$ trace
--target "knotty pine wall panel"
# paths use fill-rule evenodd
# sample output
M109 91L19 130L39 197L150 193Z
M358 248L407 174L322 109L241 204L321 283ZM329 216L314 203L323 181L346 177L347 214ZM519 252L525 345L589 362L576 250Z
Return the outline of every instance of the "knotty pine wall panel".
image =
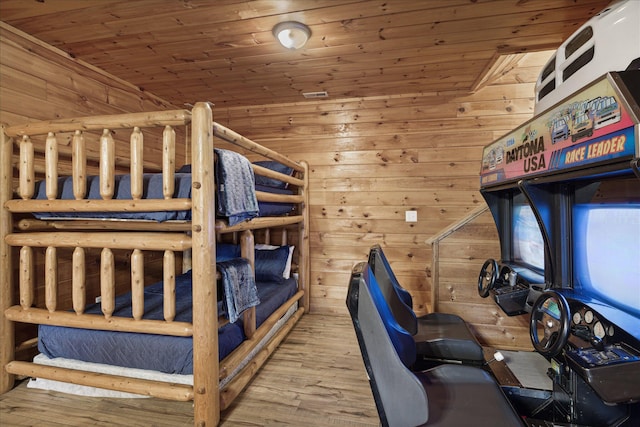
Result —
M528 67L515 77L504 77L475 94L459 97L437 94L340 100L330 99L217 110L216 120L275 150L282 151L294 159L306 159L310 165L311 311L345 314L345 298L350 270L355 263L366 260L370 246L377 243L382 245L400 282L412 293L418 314L432 310L432 248L424 241L485 203L479 192L479 171L482 148L531 117L533 105L533 78L521 79L520 75L535 76L548 57L543 55L528 61ZM500 256L495 229L489 215L488 219L466 226L470 235L481 237L480 241L472 239L467 243L457 238L441 247L446 257L439 272L441 295L440 309L449 309L448 304L457 305L456 313L472 312L472 321L486 344L506 343L511 347L525 347L529 336L520 323L503 319L498 309L476 295L477 278L480 267L488 256ZM406 210L417 210L418 223L405 223Z
M68 117L148 111L178 108L156 97L87 64L75 60L64 53L0 21L0 69L2 77L0 81L0 122L9 125L35 120L49 120ZM161 134L145 131L145 165L161 165L161 145L156 144ZM128 150L129 135L116 129L111 131L117 143L116 158L129 157L123 153ZM70 135L59 135L62 168L66 168L64 154L70 152ZM87 138L89 158L97 157L99 135ZM184 161L184 152L177 151L177 163L181 165ZM42 151L43 137L40 142L34 140L36 151ZM177 128L177 141L184 140L184 132Z
M487 258L499 259L500 253L497 231L491 214L488 210L455 231L439 242L437 272L438 281L434 291L437 311L458 314L471 324L475 334L482 344L504 349L532 350L529 334L527 315L509 317L493 302L492 298L479 298L477 291L477 285L480 268Z

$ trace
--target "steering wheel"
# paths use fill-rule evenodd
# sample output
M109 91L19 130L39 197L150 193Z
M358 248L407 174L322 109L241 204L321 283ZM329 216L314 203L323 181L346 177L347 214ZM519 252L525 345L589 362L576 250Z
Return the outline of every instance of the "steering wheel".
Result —
M535 350L544 356L549 358L555 356L560 353L567 343L570 331L570 309L567 301L563 295L554 290L548 290L539 297L534 304L531 311L530 324L530 336Z
M493 288L497 280L498 276L498 266L497 262L493 259L487 259L481 268L478 280L478 292L481 297L484 298L488 297L491 289Z

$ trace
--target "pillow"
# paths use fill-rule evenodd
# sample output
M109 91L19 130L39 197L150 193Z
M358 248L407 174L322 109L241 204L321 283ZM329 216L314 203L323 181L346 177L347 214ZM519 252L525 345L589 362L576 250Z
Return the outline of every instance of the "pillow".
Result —
M185 164L176 172L178 173L191 173L191 164Z
M221 262L226 261L232 259L241 257L241 253L240 246L238 245L226 243L216 243L216 262Z
M285 246L270 250L255 250L255 277L256 281L263 281L281 283L284 281L284 274L289 254L289 248Z
M284 272L283 273L283 279L289 279L291 275L291 271L292 259L295 246L288 246L289 252ZM280 246L269 245L265 244L255 244L255 250L272 250L280 248Z
M287 166L275 161L259 161L252 164L254 164L290 176L292 175L294 170ZM255 184L275 188L287 188L288 183L279 180L274 178L265 177L257 174L255 174Z

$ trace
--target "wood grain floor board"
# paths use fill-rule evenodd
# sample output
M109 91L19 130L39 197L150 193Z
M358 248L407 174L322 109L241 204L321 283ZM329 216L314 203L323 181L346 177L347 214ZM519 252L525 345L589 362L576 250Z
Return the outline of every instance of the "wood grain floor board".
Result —
M351 322L348 317L307 314L303 317L245 390L221 416L221 426L347 426L361 427L378 426L379 421ZM133 426L181 427L194 425L192 402L178 402L156 399L107 399L76 396L27 388L25 381L0 397L0 423L1 427L20 426Z

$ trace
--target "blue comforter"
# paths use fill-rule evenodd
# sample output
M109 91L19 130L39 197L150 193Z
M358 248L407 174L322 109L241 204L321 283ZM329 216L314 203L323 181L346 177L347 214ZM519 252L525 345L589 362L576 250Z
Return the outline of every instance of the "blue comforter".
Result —
M93 212L89 213L63 212L49 213L51 212L33 213L37 219L65 219L80 218L103 219L111 218L139 220L150 220L160 222L171 220L191 220L191 211L185 210L183 211L142 212ZM144 174L143 179L145 184L143 198L150 199L163 199L162 186L162 174ZM258 209L260 216L272 216L288 214L293 208L292 204L265 202L258 202ZM175 173L175 185L174 198L191 198L191 173ZM130 181L130 175L117 175L115 179L114 199L123 200L131 200ZM60 177L58 181L59 199L68 200L74 200L72 177ZM87 199L100 200L99 176L88 176L87 181ZM36 184L35 199L46 200L45 182L41 181ZM283 194L292 194L290 190L259 186L255 190Z
M193 342L191 337L180 337L123 332L92 330L40 325L39 330L38 350L50 358L61 357L91 362L134 368L154 370L167 373L182 374L193 374ZM282 283L258 283L258 296L261 302L256 308L256 323L258 327L279 307L296 293L297 285L295 279L289 279ZM191 295L191 271L176 277L176 321L192 322ZM229 323L219 328L218 333L219 356L220 361L245 340L242 318L235 323ZM159 282L145 288L145 319L163 320L163 283ZM132 317L131 300L130 294L125 294L116 298L115 317ZM95 304L87 308L86 313L101 313L100 304ZM222 303L218 301L218 311L220 312Z

